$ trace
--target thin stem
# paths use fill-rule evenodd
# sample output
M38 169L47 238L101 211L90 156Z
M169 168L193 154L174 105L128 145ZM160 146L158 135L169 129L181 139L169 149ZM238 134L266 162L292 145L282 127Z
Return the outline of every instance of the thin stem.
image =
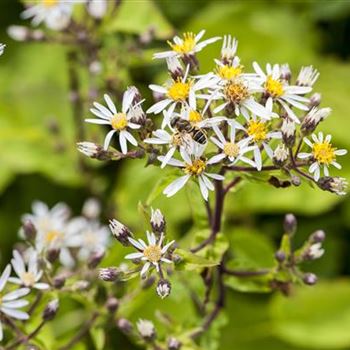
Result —
M235 187L242 179L241 177L237 177L235 178L225 187L224 192L225 195L229 192L231 188Z

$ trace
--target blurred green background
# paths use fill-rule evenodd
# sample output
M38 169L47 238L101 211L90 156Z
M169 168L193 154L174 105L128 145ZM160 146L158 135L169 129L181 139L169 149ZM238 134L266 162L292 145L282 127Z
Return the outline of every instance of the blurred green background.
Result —
M68 96L67 68L64 49L57 45L17 43L7 38L6 29L9 24L22 24L19 19L22 5L15 0L1 0L0 5L0 42L7 43L7 48L0 60L0 261L1 268L9 260L13 245L16 241L21 214L29 211L32 200L39 199L51 205L59 201L65 201L78 213L84 200L92 195L90 187L99 188L104 202L113 208L112 212L105 213L106 217L115 216L135 229L140 227L137 206L139 201L146 201L150 190L163 174L160 170L152 167L144 168L144 161L140 160L111 164L92 162L95 171L93 180L78 168L78 155L75 147L74 128ZM248 247L240 252L246 259L259 266L272 256L282 232L281 223L286 212L294 212L298 217L299 227L295 242L300 243L314 230L322 228L327 232L325 257L304 267L320 276L320 282L317 286L297 288L293 296L288 299L277 294L267 295L229 291L226 315L218 320L205 343L204 349L224 349L255 350L350 349L350 197L338 197L303 184L300 188L278 189L259 183L246 185L230 196L226 204L226 216L225 235L248 240ZM350 1L193 1L131 1L122 1L120 17L111 30L139 35L151 25L159 29L159 37L168 35L172 30L197 32L201 29L207 29L206 37L217 35L231 34L239 40L238 54L246 68L250 70L252 61L279 63L289 62L294 73L298 72L300 66L313 64L322 73L314 89L322 93L322 105L333 108L333 114L321 125L321 129L332 134L337 147L350 149ZM153 205L161 207L167 217L172 234L179 238L189 232L201 209L191 205L184 191L169 199L158 197ZM174 314L180 320L187 319L187 310L177 308L184 293L181 286L174 289L174 299L161 303L146 293L144 299L150 302L135 306L133 312L143 318L153 318L155 307ZM145 58L139 62L131 62L127 80L145 91L151 78L160 83L165 76L157 74L166 67L149 59ZM220 49L220 43L215 43L199 54L202 71L213 69L213 59ZM346 156L342 158L343 170L332 173L350 179L350 159ZM124 348L131 348L124 338L119 340Z

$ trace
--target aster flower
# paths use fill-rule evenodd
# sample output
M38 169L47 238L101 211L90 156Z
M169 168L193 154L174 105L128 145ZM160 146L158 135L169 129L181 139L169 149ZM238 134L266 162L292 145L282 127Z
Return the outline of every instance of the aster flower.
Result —
M347 152L347 150L334 148L331 143L331 135L324 136L322 132L319 132L318 135L314 134L311 135L313 142L306 137L302 140L312 149L311 153L302 152L298 154L298 158L303 159L310 159L312 163L309 168L309 172L314 176L315 181L318 181L320 178L322 167L325 176L329 176L329 166L332 165L337 168L341 170L341 166L336 160L337 156L345 155Z
M255 71L259 76L263 84L261 91L265 93L269 99L276 101L281 104L281 105L287 113L289 117L297 123L300 123L299 119L288 105L289 104L298 109L308 111L309 109L308 104L310 100L302 96L300 96L312 91L312 87L306 86L288 85L287 81L282 79L281 66L277 64L272 66L269 64L266 65L266 74L261 68L257 62L253 62L253 67Z
M16 273L17 277L10 277L9 280L10 282L29 288L33 288L37 289L42 290L48 289L50 286L46 283L40 282L43 272L39 267L38 260L38 255L34 249L30 249L26 252L27 260L27 264L20 253L16 250L13 251L13 258L11 261L13 268Z
M36 26L43 22L45 23L48 28L55 30L61 30L68 26L72 13L74 4L82 1L77 1L53 0L40 0L34 5L29 7L24 11L22 12L21 17L24 19L32 18L32 24Z
M312 65L310 66L302 67L297 78L296 84L299 86L307 86L311 87L314 85L318 78L320 74L316 69L314 69Z
M188 106L195 110L196 108L196 99L203 96L196 96L200 90L214 86L215 82L212 75L206 75L202 76L196 81L188 77L189 73L189 67L188 65L185 74L182 78L178 78L169 82L166 86L154 85L155 84L148 85L151 90L166 97L152 106L145 112L157 114L168 108L168 115L171 116L177 105L184 106Z
M219 162L226 158L230 161L232 165L240 161L241 161L254 167L256 166L255 162L245 156L246 152L253 151L257 146L249 146L250 140L249 138L244 138L237 142L236 141L236 130L244 128L237 122L229 122L229 141L226 140L223 134L219 128L215 126L213 127L216 137L213 136L209 139L222 151L216 155L212 158L214 162Z
M6 46L5 44L1 44L0 42L0 57L2 55Z
M125 259L141 259L144 263L140 273L141 276L144 276L153 265L157 271L160 271L160 267L162 263L166 263L170 264L173 262L165 257L168 250L171 245L175 242L174 240L164 245L164 234L162 233L158 240L156 236L153 232L148 232L146 232L148 243L147 245L141 238L137 240L131 237L128 237L129 242L139 251L136 253L132 253L125 256Z
M168 162L169 165L177 167L182 168L185 174L168 185L163 192L167 197L170 197L177 193L188 181L192 177L198 180L202 196L207 202L209 194L207 190L214 191L214 186L209 179L210 178L217 180L224 180L224 177L221 175L213 173L208 173L206 170L209 165L214 164L218 162L214 157L208 160L202 157L204 149L202 148L194 148L192 155L185 151L181 150L180 149L180 153L183 160L181 161L172 157ZM162 162L164 158L161 156L157 158Z
M215 37L199 42L205 33L205 30L202 30L196 35L190 32L184 33L182 38L176 35L173 39L173 42L168 41L168 43L171 48L171 50L159 53L154 54L152 58L160 58L179 57L192 56L203 49L204 47L221 39L221 37Z
M3 316L19 320L25 320L29 319L29 315L26 313L18 309L25 307L30 303L26 300L20 298L30 293L30 288L21 288L8 293L4 295L3 291L9 279L11 272L11 265L7 265L0 278L0 337L0 341L4 340L3 339L3 335L2 316Z
M108 108L94 101L94 107L89 110L100 119L85 119L86 122L95 124L106 125L110 125L113 129L107 133L104 143L104 149L107 150L112 138L115 133L119 133L119 141L122 153L127 154L127 142L131 143L132 145L137 146L137 142L133 135L127 129L139 129L140 125L134 123L130 120L134 117L133 109L136 107L132 105L135 94L134 89L127 89L123 95L122 108L121 112L118 113L115 105L107 94L103 95Z

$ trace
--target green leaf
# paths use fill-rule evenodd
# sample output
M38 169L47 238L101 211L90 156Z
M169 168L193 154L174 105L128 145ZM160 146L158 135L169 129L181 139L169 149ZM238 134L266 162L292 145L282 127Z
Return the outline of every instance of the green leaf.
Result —
M192 271L201 269L207 267L212 267L218 265L218 263L212 260L207 259L203 257L181 249L176 249L175 254L179 255L182 259L182 261L177 265L176 266L184 269L188 271Z
M106 336L104 330L101 328L100 328L95 327L90 329L90 334L95 346L96 350L103 350L105 345Z
M312 288L298 288L292 298L286 298L280 295L276 295L271 304L271 315L273 322L273 329L275 334L281 339L294 345L312 349L344 349L350 347L350 305L349 301L350 289L350 282L347 278L347 280L324 282Z
M270 281L270 275L264 275L262 276L243 277L233 276L229 276L225 278L225 285L235 290L242 292L264 293L271 292L271 288L269 283Z

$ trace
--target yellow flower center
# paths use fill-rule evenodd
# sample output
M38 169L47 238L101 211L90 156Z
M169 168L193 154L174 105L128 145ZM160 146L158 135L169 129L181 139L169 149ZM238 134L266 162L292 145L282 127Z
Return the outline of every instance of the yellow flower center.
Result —
M266 139L267 135L267 128L265 123L264 122L256 121L253 120L248 123L248 127L247 129L248 135L252 137L255 142L262 141L263 141Z
M54 231L50 231L46 232L44 239L47 244L48 244L62 237L62 233L52 230Z
M30 287L34 285L35 283L35 276L30 272L25 272L20 276L23 283L25 287Z
M191 110L189 113L189 121L192 123L196 123L202 121L202 117L200 113L194 110Z
M318 162L319 163L328 165L334 161L336 157L335 152L336 148L333 148L331 144L329 142L325 141L320 143L315 143L313 146L312 152L314 157Z
M174 81L172 85L168 88L168 92L167 93L168 97L175 101L185 101L189 95L191 84L190 82L186 83L182 82L179 79L178 81Z
M232 157L237 157L239 155L240 149L238 145L236 143L232 142L229 142L224 145L224 152L227 156Z
M283 85L279 80L272 79L272 77L270 76L268 76L264 86L265 88L265 89L269 95L276 98L282 96L284 92Z
M239 66L235 67L227 65L223 65L225 66L218 66L216 70L216 74L223 79L231 80L232 79L236 77L242 73L242 66Z
M203 173L206 167L206 163L204 160L200 159L197 159L193 161L192 164L186 164L184 170L186 174L189 174L193 176L197 176Z
M153 263L159 262L162 256L161 248L157 245L150 245L144 249L143 254L150 262L155 262Z
M246 99L249 95L249 93L247 87L243 84L239 82L231 82L225 86L225 94L227 98L230 102L239 104L241 102Z
M112 128L116 130L123 130L127 127L128 123L126 114L124 113L118 113L112 116L111 122Z
M59 0L42 0L42 2L43 6L48 7L46 8L52 7L56 5L57 5L58 1Z
M169 46L176 52L182 54L186 54L191 52L194 48L196 43L195 42L195 36L193 33L189 32L183 34L183 39L181 43L179 44L174 44L169 41L168 42Z

